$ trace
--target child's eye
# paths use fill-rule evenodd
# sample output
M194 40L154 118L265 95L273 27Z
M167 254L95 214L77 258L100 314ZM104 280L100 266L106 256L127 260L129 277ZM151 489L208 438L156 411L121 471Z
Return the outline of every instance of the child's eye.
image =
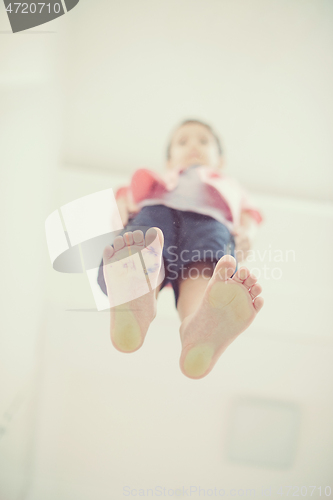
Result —
M181 145L187 144L186 143L186 139L181 139L177 142Z
M205 138L201 138L201 143L203 144L207 144L208 142L209 141Z

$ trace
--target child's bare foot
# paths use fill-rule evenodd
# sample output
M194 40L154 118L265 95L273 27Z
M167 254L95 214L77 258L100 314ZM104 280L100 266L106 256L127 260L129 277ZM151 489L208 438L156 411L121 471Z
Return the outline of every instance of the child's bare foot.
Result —
M180 369L188 378L197 379L204 377L210 372L220 356L231 342L251 324L257 313L263 306L263 298L257 297L262 291L261 286L256 283L257 279L243 266L231 279L236 267L236 261L232 256L228 255L221 258L217 264L212 277L209 282L202 301L197 311L184 319L181 325L180 330L182 345L182 351L180 359Z
M106 246L103 255L103 269L111 310L111 340L115 348L122 352L133 352L140 348L143 342L149 326L156 314L156 286L164 279L164 267L162 267L162 252L164 239L162 231L158 228L150 228L146 233L145 237L141 230L126 233L122 236L116 236L112 246Z

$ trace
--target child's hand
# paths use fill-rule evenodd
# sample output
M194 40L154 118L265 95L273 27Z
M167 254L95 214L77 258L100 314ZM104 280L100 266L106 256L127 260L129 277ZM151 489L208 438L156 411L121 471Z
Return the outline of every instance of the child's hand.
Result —
M236 253L237 260L242 261L246 259L252 247L253 242L255 235L257 231L257 224L253 218L246 212L242 212L240 221L240 225L236 226L233 231L234 239L235 239Z
M130 214L134 214L138 213L140 209L139 208L131 198L130 196L122 196L116 199L116 201L121 219L124 226L128 223L129 217Z

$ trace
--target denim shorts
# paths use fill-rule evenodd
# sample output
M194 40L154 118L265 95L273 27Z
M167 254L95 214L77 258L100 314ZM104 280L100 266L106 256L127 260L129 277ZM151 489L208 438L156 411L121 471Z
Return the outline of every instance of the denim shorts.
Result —
M161 289L170 283L174 289L176 307L178 302L179 292L179 280L188 266L196 262L209 262L214 266L223 255L229 254L235 257L235 242L233 236L225 225L211 217L193 212L176 210L163 205L144 206L135 217L130 219L124 229L118 234L122 235L129 230L135 230L135 225L144 232L153 226L160 228L164 235L163 257L165 269L165 276ZM98 282L103 292L107 294L103 271L103 262L101 262L98 275Z

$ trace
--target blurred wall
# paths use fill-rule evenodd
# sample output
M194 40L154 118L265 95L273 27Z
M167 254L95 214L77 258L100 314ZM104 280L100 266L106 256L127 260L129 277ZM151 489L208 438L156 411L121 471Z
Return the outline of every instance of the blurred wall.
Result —
M170 0L166 2L151 0L94 0L80 3L72 14L66 17L69 40L64 57L65 106L63 162L94 168L99 167L128 172L142 165L154 168L162 168L167 137L171 129L181 118L196 117L206 120L216 126L224 139L230 173L236 176L249 188L264 192L316 199L332 200L333 173L332 164L333 105L331 90L333 86L332 44L333 40L333 3L329 0L204 0Z
M25 33L14 35L8 32L8 21L1 9L0 28L0 146L1 170L0 195L1 253L0 377L0 500L15 500L21 498L31 477L32 458L31 454L35 431L35 421L38 397L45 318L44 314L45 272L49 265L44 232L44 222L49 212L54 172L58 159L59 135L59 120L57 112L57 91L54 83L56 59L54 38L38 33Z

